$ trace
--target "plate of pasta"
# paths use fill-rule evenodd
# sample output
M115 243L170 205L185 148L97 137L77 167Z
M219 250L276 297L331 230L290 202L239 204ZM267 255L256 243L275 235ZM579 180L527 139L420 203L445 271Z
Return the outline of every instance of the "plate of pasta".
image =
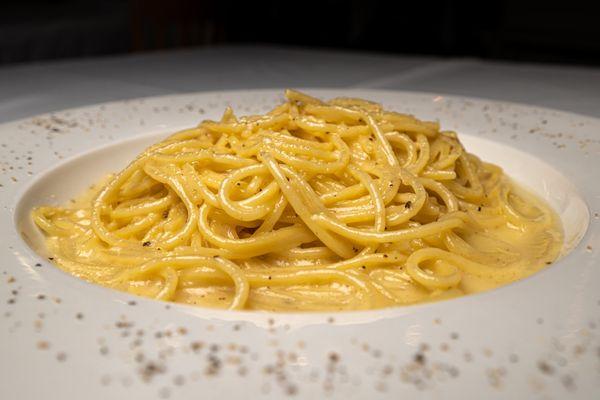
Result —
M598 261L600 120L524 105L433 94L354 89L287 89L195 93L115 102L56 112L1 125L4 166L0 194L4 207L3 309L1 398L17 399L48 395L63 398L190 398L195 396L256 397L391 397L421 395L433 398L489 397L590 398L600 383L600 275Z

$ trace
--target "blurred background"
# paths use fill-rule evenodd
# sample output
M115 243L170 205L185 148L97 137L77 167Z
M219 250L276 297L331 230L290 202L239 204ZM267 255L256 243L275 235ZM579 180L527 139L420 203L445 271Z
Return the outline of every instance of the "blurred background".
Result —
M430 1L337 0L303 1L269 0L260 2L246 1L239 2L210 0L106 0L97 2L81 0L2 0L0 7L0 65L33 61L155 51L165 49L236 44L265 44L357 50L401 54L435 55L443 57L468 56L489 59L595 65L600 65L600 1L572 0L557 2L540 0L462 1L458 0Z

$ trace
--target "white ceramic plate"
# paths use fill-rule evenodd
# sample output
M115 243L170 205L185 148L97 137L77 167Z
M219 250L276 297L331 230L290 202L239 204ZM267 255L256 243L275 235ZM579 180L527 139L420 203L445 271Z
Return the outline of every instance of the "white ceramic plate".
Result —
M28 399L233 398L311 398L382 397L405 398L416 395L434 398L593 398L600 389L600 120L552 110L484 100L416 93L338 89L307 91L316 97L357 96L381 102L387 107L426 119L439 119L444 129L456 129L468 150L504 167L510 175L548 200L562 217L567 239L561 260L533 277L490 292L432 304L363 312L290 314L221 311L152 301L88 284L58 270L45 257L40 236L28 218L32 205L65 202L107 172L119 170L148 144L176 130L196 124L203 118L218 118L226 105L232 105L238 114L264 112L281 99L281 90L241 91L179 95L110 103L65 111L0 125L1 184L0 345L0 399Z

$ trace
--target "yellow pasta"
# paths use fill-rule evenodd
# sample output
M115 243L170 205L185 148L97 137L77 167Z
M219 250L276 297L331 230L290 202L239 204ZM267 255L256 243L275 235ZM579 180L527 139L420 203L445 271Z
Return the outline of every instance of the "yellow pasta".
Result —
M381 105L360 99L340 98L324 101L293 90L286 90L287 101L265 115L238 117L228 107L220 121L203 121L197 127L181 131L146 149L127 167L66 207L41 206L32 211L32 219L46 235L48 249L58 267L83 279L134 294L169 301L220 308L290 311L371 309L431 301L487 290L528 276L557 259L563 240L558 218L544 202L513 184L501 169L465 151L454 132L441 131L438 124L384 109Z

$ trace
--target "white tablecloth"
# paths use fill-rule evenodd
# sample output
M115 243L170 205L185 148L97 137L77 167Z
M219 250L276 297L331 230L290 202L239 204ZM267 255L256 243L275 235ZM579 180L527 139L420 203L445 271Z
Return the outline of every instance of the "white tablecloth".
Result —
M491 62L472 59L445 59L430 57L398 56L325 50L315 50L266 46L229 46L200 49L173 51L69 61L48 62L0 67L0 123L41 113L106 101L148 96L208 90L286 87L355 87L421 91L479 97L527 103L600 117L600 69L555 65Z

